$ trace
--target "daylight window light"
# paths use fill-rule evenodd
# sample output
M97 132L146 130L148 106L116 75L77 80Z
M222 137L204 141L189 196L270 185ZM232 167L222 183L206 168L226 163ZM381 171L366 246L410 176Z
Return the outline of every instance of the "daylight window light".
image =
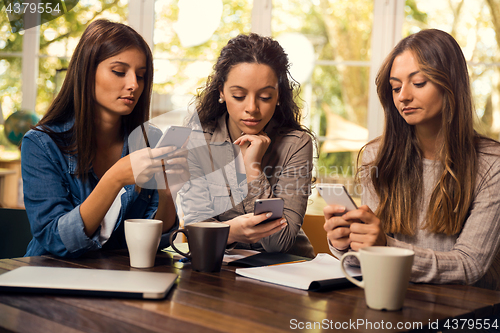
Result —
M295 80L302 84L308 81L311 76L314 67L315 55L313 46L309 40L304 35L297 33L285 33L279 36L277 40L288 55L290 62L290 73Z
M179 8L178 21L173 24L173 28L177 34L183 47L191 47L203 44L204 43L209 40L218 27L221 19L223 6L222 0L179 0Z

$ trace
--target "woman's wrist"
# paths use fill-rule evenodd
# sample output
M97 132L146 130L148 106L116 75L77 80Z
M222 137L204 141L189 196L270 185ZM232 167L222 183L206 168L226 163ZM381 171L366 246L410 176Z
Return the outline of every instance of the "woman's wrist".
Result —
M229 233L228 237L227 244L228 245L235 243L237 241L234 238L234 233L232 233L233 229L232 228L232 224L230 223L226 223L231 221L233 220L228 220L230 221L221 222L227 224L230 226Z
M247 184L254 180L258 178L262 173L261 163L259 162L254 162L249 165L251 166L246 167Z
M167 202L171 202L175 203L176 197L176 192L171 192L168 188L166 189L158 189L159 201L164 203Z
M108 186L119 190L125 186L128 185L124 181L119 175L114 173L113 167L112 167L106 171L102 177L99 181L99 182L103 182Z

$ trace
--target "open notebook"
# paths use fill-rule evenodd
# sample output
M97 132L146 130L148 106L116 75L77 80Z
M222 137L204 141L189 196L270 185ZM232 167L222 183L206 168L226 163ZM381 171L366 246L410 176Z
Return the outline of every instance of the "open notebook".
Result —
M69 268L52 267L24 266L0 275L0 292L47 293L90 296L159 299L165 297L176 281L178 275L171 273L166 273L139 271L109 270L99 269Z
M318 291L349 286L353 286L353 284L347 280L341 270L339 260L326 253L319 253L314 260L296 263L272 265L260 267L242 268L235 269L237 274L262 281L305 290ZM362 273L358 267L346 267L346 271L352 276L359 279Z

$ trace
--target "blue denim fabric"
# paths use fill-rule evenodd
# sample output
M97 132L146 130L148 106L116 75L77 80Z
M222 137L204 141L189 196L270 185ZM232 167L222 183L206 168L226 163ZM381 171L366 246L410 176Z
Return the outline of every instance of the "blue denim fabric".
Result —
M31 226L31 230L34 237L28 246L26 256L36 256L46 254L52 254L62 257L77 257L88 251L98 250L103 247L99 240L100 227L90 238L84 233L84 226L80 212L80 206L91 193L99 181L93 170L89 175L88 179L84 182L75 175L77 164L76 156L66 155L62 153L48 134L31 129L23 138L21 153L22 174L25 206ZM153 218L156 213L159 198L157 190L143 189L138 194L134 185L128 185L124 187L126 192L121 196L121 208L115 228L104 248L109 249L126 247L123 228L124 220L134 218ZM178 228L178 219L170 231L162 235L160 248L167 247L169 243L168 237L172 231ZM51 129L56 132L68 131L73 125L73 120L58 126L52 126ZM150 142L156 142L162 134L160 130L149 132ZM126 135L122 152L122 157L128 154L128 135Z

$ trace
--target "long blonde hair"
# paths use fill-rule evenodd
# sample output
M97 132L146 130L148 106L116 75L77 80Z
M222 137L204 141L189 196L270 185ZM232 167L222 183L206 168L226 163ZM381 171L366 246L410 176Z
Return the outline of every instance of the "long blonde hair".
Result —
M466 62L460 47L453 37L447 33L439 30L431 29L420 31L401 40L385 60L378 73L376 81L378 95L385 113L385 127L383 135L379 139L379 149L375 160L368 165L361 166L360 171L369 170L370 180L380 200L376 213L383 223L385 232L413 235L422 196L423 172L423 158L413 126L407 124L394 105L391 86L389 82L391 68L395 58L405 51L411 51L417 60L420 70L427 79L439 87L443 94L443 100L441 133L443 141L437 152L437 159L441 162L443 169L433 190L423 228L434 233L456 234L460 232L473 199L476 176L478 169L478 146L484 138L475 132L473 126L473 114L474 110Z

